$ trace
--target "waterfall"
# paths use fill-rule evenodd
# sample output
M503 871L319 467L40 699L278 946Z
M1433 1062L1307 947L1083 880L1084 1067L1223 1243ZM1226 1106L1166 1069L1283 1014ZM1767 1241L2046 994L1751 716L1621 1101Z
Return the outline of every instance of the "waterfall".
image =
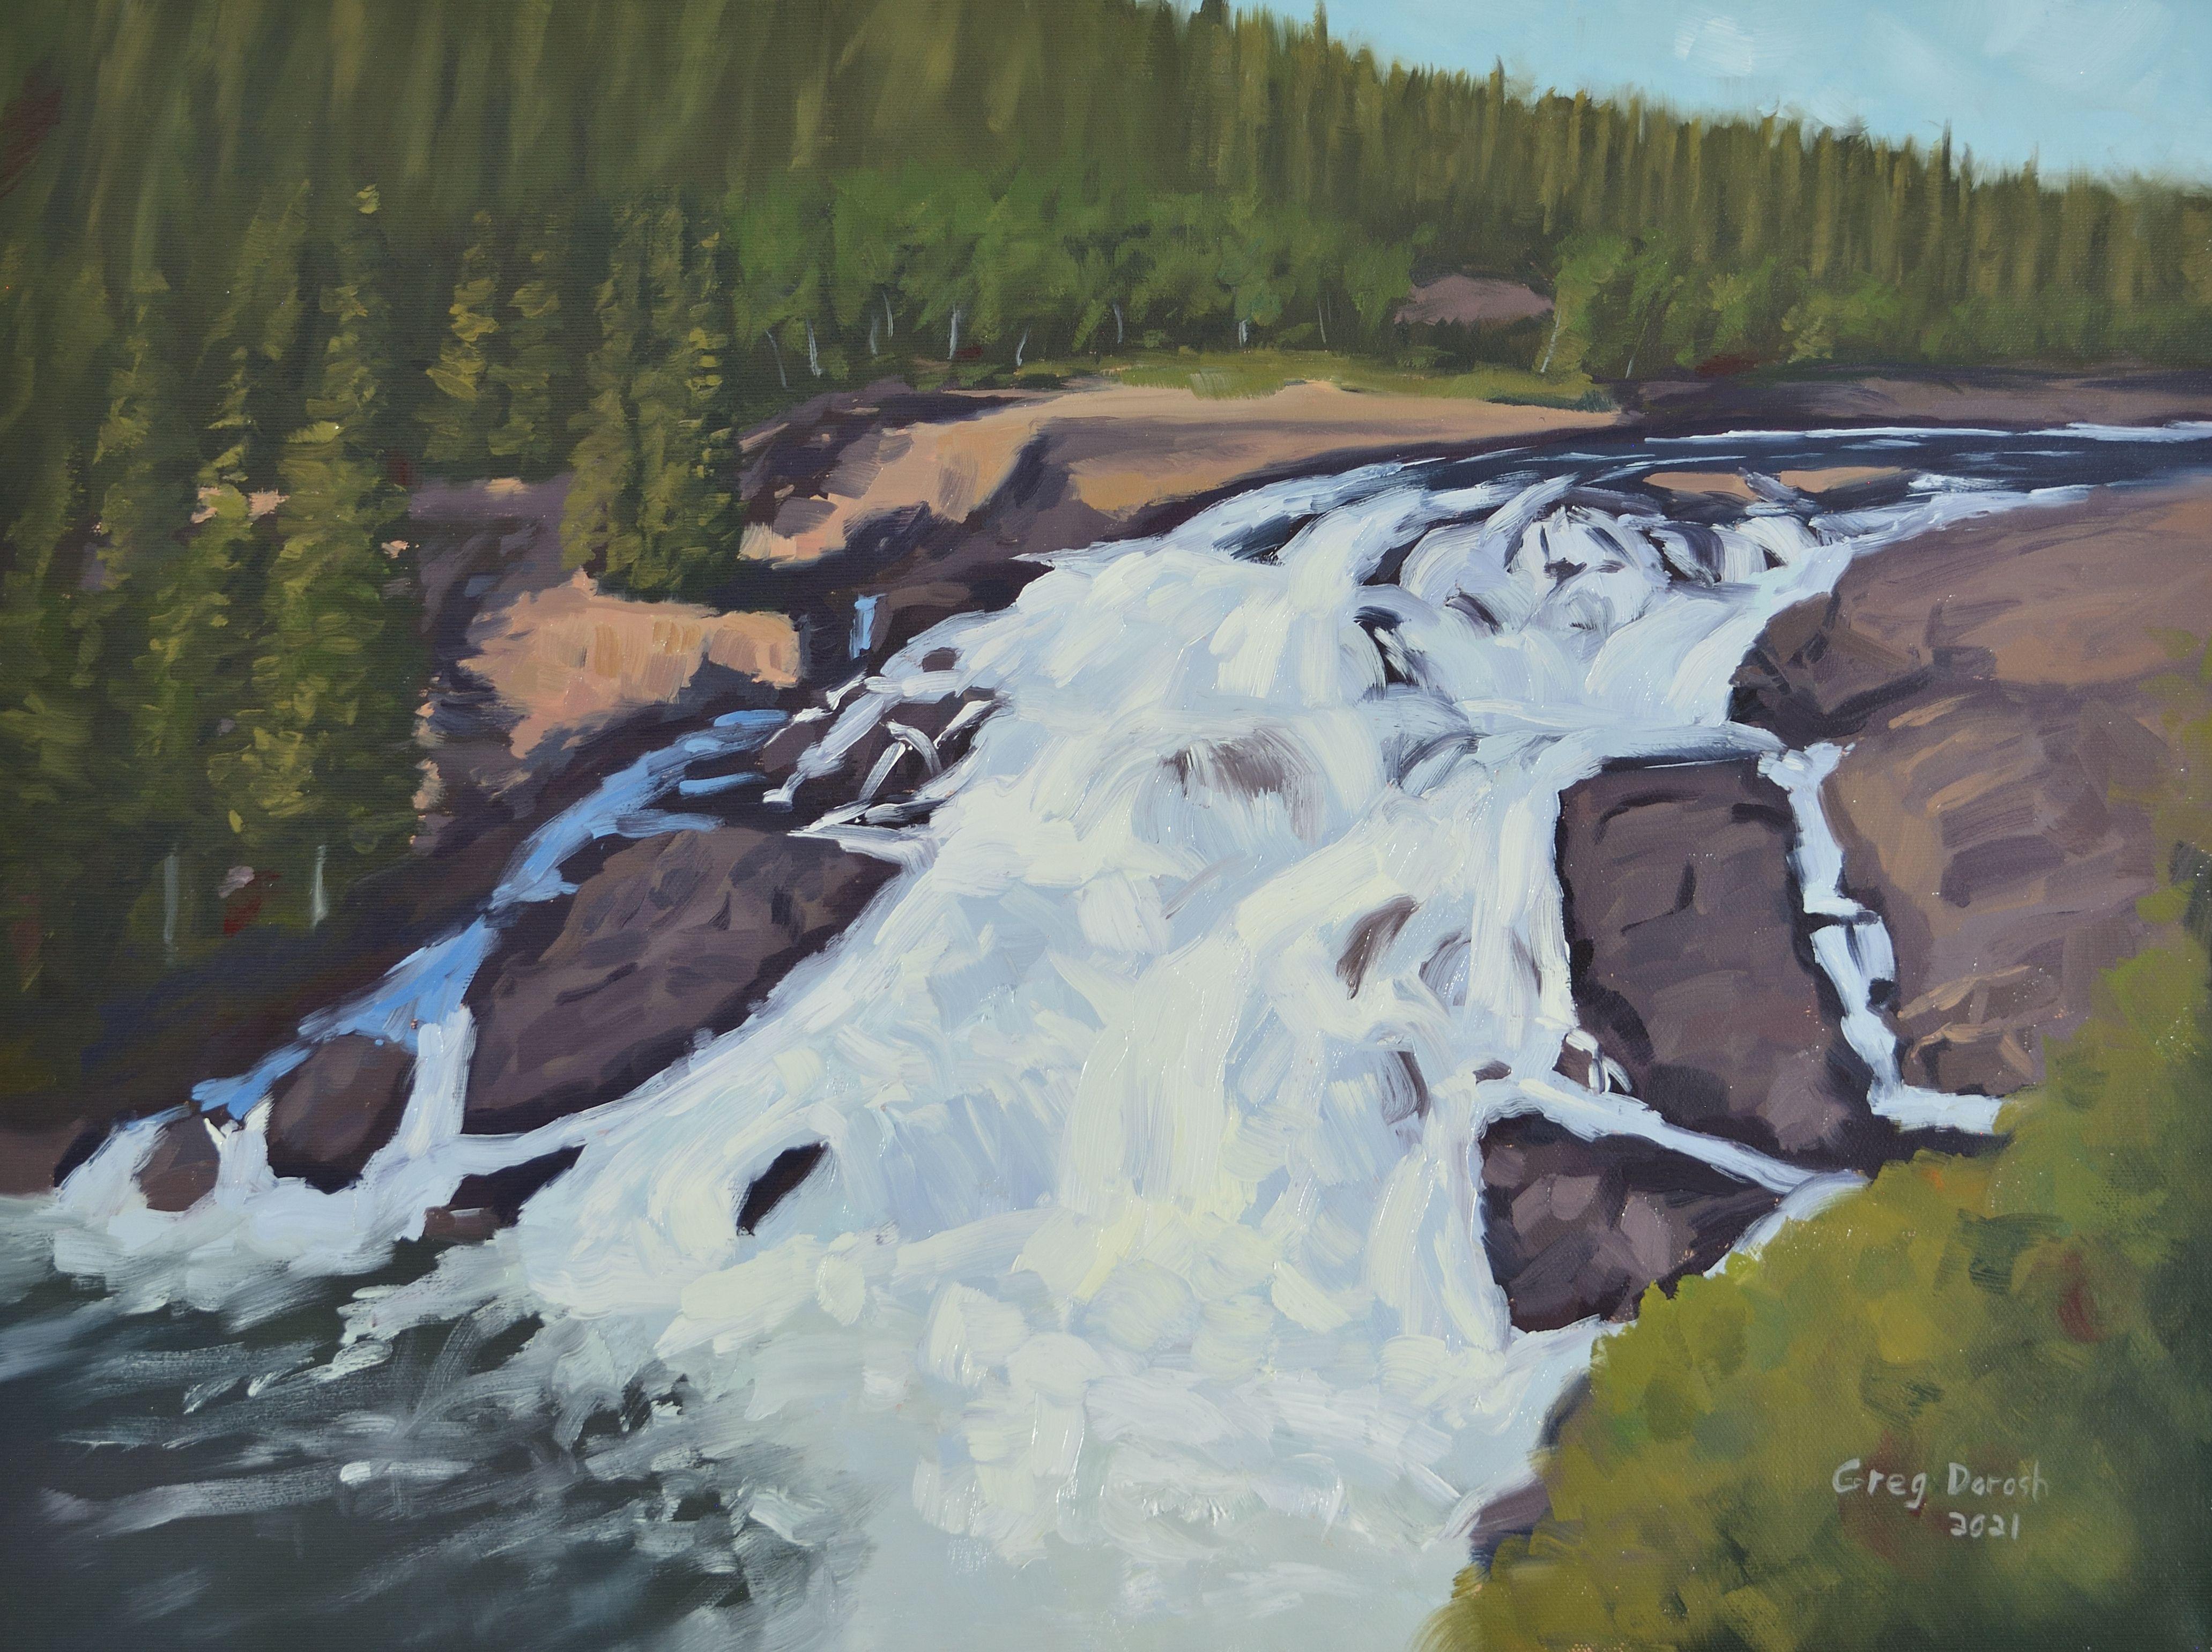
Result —
M1888 966L1881 926L1846 896L1818 799L1831 752L1796 753L1726 717L1732 673L1773 614L1825 590L1867 548L2041 495L1919 475L1893 504L1836 515L1777 497L1675 520L1632 482L1660 462L1567 455L1552 478L1501 462L1473 484L1434 466L1388 465L1254 489L1153 538L1059 556L1009 608L935 626L834 701L799 777L838 768L871 729L897 738L874 794L801 827L900 870L836 945L794 969L750 1018L620 1101L515 1138L464 1135L459 1120L473 1027L462 993L508 914L565 891L559 867L593 838L713 824L659 809L698 762L758 744L781 719L743 713L639 760L533 835L479 920L303 1027L300 1043L198 1095L222 1143L216 1193L178 1218L145 1211L130 1178L152 1130L125 1131L77 1171L47 1217L64 1266L107 1278L127 1303L265 1304L270 1274L362 1270L467 1175L580 1148L511 1230L351 1301L345 1345L317 1380L371 1368L416 1327L538 1325L477 1393L519 1415L635 1416L622 1472L708 1489L817 1582L763 1604L776 1643L980 1647L1063 1643L1073 1622L1127 1646L1218 1645L1224 1620L1292 1610L1311 1638L1399 1645L1448 1590L1474 1511L1522 1477L1548 1409L1586 1363L1599 1327L1516 1333L1481 1245L1480 1140L1490 1122L1516 1114L1660 1144L1810 1208L1848 1187L1665 1120L1616 1087L1583 1088L1555 1070L1577 1024L1553 843L1562 791L1612 759L1756 756L1792 799L1807 902L1831 918L1820 956L1893 1115L1971 1124L1971 1107L1903 1087L1867 998ZM317 1040L354 1029L409 1041L417 1070L398 1138L338 1195L270 1176L262 1141L268 1084ZM459 1474L458 1459L410 1458L412 1424L374 1436L351 1424L332 1432L332 1483L358 1487ZM901 707L957 699L967 747L919 733ZM740 1219L757 1181L793 1163L809 1170L780 1204ZM856 603L851 651L866 653L874 615ZM518 1544L567 1540L541 1521Z
M309 903L310 927L319 926L328 917L329 910L325 883L325 869L327 845L318 845L313 869Z
M964 758L920 783L892 825L856 804L807 829L902 868L837 948L793 974L752 1022L696 1055L642 1106L605 1121L577 1167L530 1204L500 1263L568 1327L539 1379L572 1395L623 1370L750 1394L748 1426L876 1491L854 1635L888 1637L908 1617L948 1625L942 1644L1024 1638L1076 1600L1172 1643L1210 1636L1202 1604L1242 1590L1382 1644L1443 1594L1472 1510L1521 1475L1543 1412L1585 1360L1595 1327L1515 1333L1480 1242L1478 1141L1491 1120L1534 1112L1585 1137L1627 1133L1812 1205L1838 1183L1662 1120L1630 1095L1582 1089L1553 1070L1576 1022L1552 845L1561 791L1611 758L1778 753L1771 738L1725 720L1731 672L1773 612L1827 587L1858 550L2018 497L1934 490L1885 515L1832 519L1763 507L1721 527L1691 528L1568 479L1432 490L1414 471L1389 466L1256 490L1152 542L1063 556L1006 611L939 625L866 680L801 768L818 774L905 702L982 695L994 706ZM365 1305L355 1329L369 1339L461 1309L485 1287L471 1263ZM734 1218L746 1188L773 1163L821 1144L821 1165L750 1233ZM993 1588L1051 1598L990 1631L963 1610L987 1561ZM1384 912L1396 925L1346 987L1352 938Z

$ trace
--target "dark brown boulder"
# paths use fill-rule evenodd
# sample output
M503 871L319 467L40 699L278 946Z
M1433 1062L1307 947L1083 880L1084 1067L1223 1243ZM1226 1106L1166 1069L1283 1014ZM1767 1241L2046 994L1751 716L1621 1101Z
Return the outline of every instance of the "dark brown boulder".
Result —
M789 969L834 938L891 874L891 867L824 842L745 824L644 839L612 853L565 904L526 913L478 975L468 994L479 1028L466 1101L465 1129L484 1133L526 1129L623 1095L684 1054L700 1034L716 1035L736 1026Z
M1576 999L1583 1025L1629 1076L1633 1094L1674 1122L1806 1164L1831 1166L1879 1157L1887 1137L1864 1106L1869 1073L1841 1037L1839 1001L1814 961L1797 888L1788 863L1796 833L1785 793L1745 759L1692 765L1613 768L1571 787L1563 798L1558 841Z
M70 1119L43 1129L0 1128L0 1195L22 1195L49 1192L95 1146L100 1137L81 1119Z
M216 1145L204 1115L191 1114L166 1122L158 1131L154 1146L137 1170L137 1183L150 1209L172 1213L187 1211L214 1188L221 1161Z
M1698 1161L1637 1139L1616 1137L1586 1142L1547 1121L1522 1115L1500 1121L1487 1130L1482 1145L1486 1246L1494 1276L1506 1293L1515 1324L1525 1329L1552 1328L1589 1316L1628 1318L1650 1284L1669 1286L1683 1274L1713 1266L1747 1227L1777 1206L1775 1193L1738 1181Z
M375 1152L392 1139L404 1113L411 1089L415 1056L400 1043L348 1033L318 1044L301 1065L273 1084L266 1134L270 1168L279 1176L297 1178L329 1193L354 1181Z

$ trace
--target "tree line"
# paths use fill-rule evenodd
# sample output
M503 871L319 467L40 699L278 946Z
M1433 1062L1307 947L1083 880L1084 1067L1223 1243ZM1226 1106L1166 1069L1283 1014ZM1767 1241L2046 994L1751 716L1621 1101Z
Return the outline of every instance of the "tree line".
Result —
M373 189L319 208L303 189L279 197L248 228L239 283L204 326L188 327L172 287L153 270L112 298L83 263L40 282L5 282L11 362L8 483L15 507L0 581L0 870L7 902L9 1076L30 1085L63 1082L82 1017L111 992L205 951L264 909L302 925L320 921L349 878L405 846L419 778L411 740L425 666L404 532L404 493L387 474L396 433L385 252Z
M740 555L736 433L793 400L882 375L999 373L1136 350L1268 345L1630 377L1728 361L2212 357L2212 203L2201 190L1987 173L1962 154L1767 120L1720 120L1377 62L1313 21L1127 0L43 0L0 20L0 1064L33 1084L69 1082L73 1010L220 945L246 918L307 926L406 844L419 773L410 729L427 682L402 492L411 474L574 476L565 531L571 557L639 595L711 596ZM1391 319L1415 274L1454 268L1510 276L1556 294L1546 326L1411 333Z

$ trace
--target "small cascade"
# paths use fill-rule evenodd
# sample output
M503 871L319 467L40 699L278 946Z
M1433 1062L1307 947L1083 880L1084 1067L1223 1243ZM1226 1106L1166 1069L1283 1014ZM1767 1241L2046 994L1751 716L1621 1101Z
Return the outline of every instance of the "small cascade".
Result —
M465 1176L490 1173L567 1147L592 1121L570 1118L523 1135L463 1135L462 1108L475 1029L464 997L507 919L520 908L573 892L558 868L597 839L713 827L714 819L654 807L672 792L682 797L690 768L759 746L786 720L781 712L739 710L634 762L539 828L519 847L479 917L455 932L406 957L368 992L307 1017L295 1039L241 1074L198 1084L191 1098L216 1137L221 1162L215 1191L193 1211L169 1218L145 1211L133 1177L170 1113L125 1126L71 1176L58 1198L57 1260L67 1269L95 1275L148 1269L166 1257L192 1278L186 1299L215 1302L273 1265L337 1273L366 1272L385 1257L393 1242L421 1234L426 1212L445 1202ZM400 1043L416 1055L410 1097L394 1139L370 1160L355 1186L332 1194L270 1172L264 1139L270 1086L304 1062L316 1044L348 1033ZM310 910L325 916L319 853ZM757 775L709 780L708 792Z
M1868 1103L1875 1112L1911 1129L1946 1127L1981 1133L1994 1128L2001 1098L1944 1093L1906 1084L1899 1072L1897 1040L1877 1009L1877 995L1895 985L1896 964L1890 937L1878 915L1844 893L1843 853L1823 811L1820 791L1845 753L1841 746L1823 743L1802 750L1773 754L1761 761L1761 770L1789 796L1798 840L1791 858L1808 915L1820 921L1812 935L1815 961L1838 992L1844 1008L1843 1031L1847 1042L1873 1073Z

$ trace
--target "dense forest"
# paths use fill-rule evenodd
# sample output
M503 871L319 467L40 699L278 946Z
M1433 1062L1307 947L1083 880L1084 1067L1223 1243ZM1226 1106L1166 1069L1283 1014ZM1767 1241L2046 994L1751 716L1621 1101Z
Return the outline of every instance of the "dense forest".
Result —
M244 920L313 926L353 883L405 852L419 777L411 729L426 681L403 490L414 476L575 473L565 533L572 557L638 594L712 596L738 555L736 432L784 404L876 376L991 373L1180 347L1331 349L1425 367L1492 359L1563 379L1833 360L2212 361L2212 196L2175 187L1984 173L1947 142L1929 150L1773 119L1724 121L1377 63L1312 22L1124 0L27 0L0 20L0 1092L70 1084L90 1005L211 952ZM1411 333L1391 318L1415 275L1461 268L1532 282L1559 299L1548 328Z

